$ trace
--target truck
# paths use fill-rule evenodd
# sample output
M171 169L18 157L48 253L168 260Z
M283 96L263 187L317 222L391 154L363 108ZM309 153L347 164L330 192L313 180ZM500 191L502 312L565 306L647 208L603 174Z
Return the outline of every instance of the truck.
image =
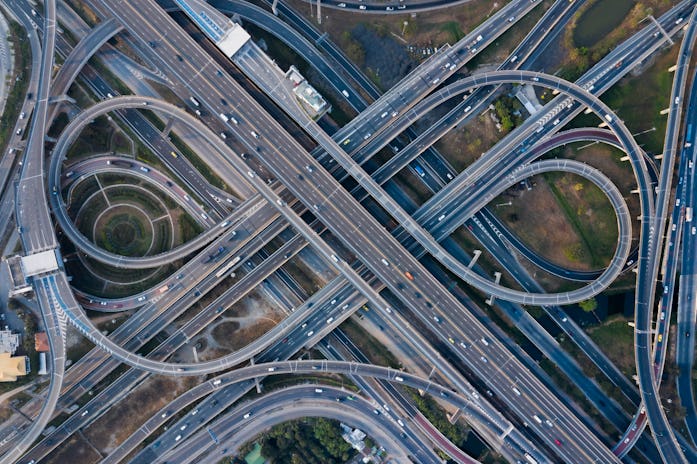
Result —
M526 461L531 464L538 464L538 461L532 457L529 453L525 453L524 458L525 456Z
M691 207L687 207L685 211L685 221L687 222L691 222L692 220L692 207L690 206Z
M200 102L195 98L192 96L191 95L190 100L196 107L198 107L200 106Z
M207 262L218 259L226 250L226 247L222 246L221 246L213 253L208 255L208 257L206 261L203 262Z
M220 113L219 116L221 120L227 123L229 120L228 116L223 113Z
M158 294L162 294L168 290L169 289L169 285L165 285L158 289Z
M215 274L216 278L220 278L221 277L236 264L242 259L238 256L222 268Z

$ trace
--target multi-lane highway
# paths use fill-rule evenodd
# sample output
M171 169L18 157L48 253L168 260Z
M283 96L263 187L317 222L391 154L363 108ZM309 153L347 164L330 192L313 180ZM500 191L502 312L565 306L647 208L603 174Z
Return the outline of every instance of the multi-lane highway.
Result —
M219 163L226 164L226 180L244 182L261 193L247 201L259 205L258 211L249 212L248 204L241 203L239 213L210 228L215 232L190 248L190 252L237 227L232 222L242 222L261 212L279 214L303 237L291 240L264 262L264 272L272 272L308 242L401 331L405 331L403 314L432 329L442 343L457 346L457 358L495 393L513 415L521 419L547 449L537 449L528 444L516 449L520 458L530 452L542 461L551 450L568 462L616 462L604 442L582 423L526 368L406 250L419 245L465 281L491 295L522 303L545 304L579 301L604 290L627 265L632 230L626 205L609 181L590 169L566 162L541 162L520 166L531 161L529 136L537 126L548 131L552 116L571 107L570 100L561 99L525 123L523 132L500 143L499 152L510 150L510 169L498 171L494 167L504 159L492 152L442 190L428 208L448 216L450 227L483 207L495 193L539 170L571 170L595 180L608 195L618 214L618 248L612 263L594 282L578 291L557 294L529 293L498 286L470 271L434 240L447 229L440 221L422 222L408 215L338 144L311 122L298 120L304 128L341 167L400 224L400 241L394 238L359 203L233 81L216 70L216 64L155 5L145 0L132 5L114 1L101 2L114 16L83 46L90 51L117 27L123 26L142 45L158 40L159 64L184 84L214 114L225 111L226 101L235 101L238 111L246 115L243 124L229 128L239 145L255 153L254 161L239 158L200 122L181 114L195 129L212 137ZM651 251L659 248L657 237L662 230L674 149L662 165L655 213L644 155L623 125L606 106L589 94L604 74L600 73L580 87L540 73L500 71L465 79L436 93L429 105L475 87L523 81L560 90L597 113L615 134L618 142L628 153L638 181L642 208L642 239L638 257L640 282L655 281L657 261ZM47 209L29 212L27 200L46 204L43 187L43 136L45 129L49 93L47 71L51 69L55 22L55 5L47 1L47 17L37 103L18 192L16 217L26 253L54 249L56 243ZM140 369L174 375L194 375L224 369L229 361L178 365L140 358L97 333L74 299L65 274L60 271L33 279L43 312L53 345L64 334L66 317L103 349L120 360ZM383 133L385 109L391 109L406 118L418 117L413 106L453 71L452 63L463 64L457 56L475 54L476 48L463 42L440 53L358 117L354 125L339 136L353 151ZM307 208L399 300L389 304L345 261L343 253L326 243L298 216ZM659 448L669 462L679 462L681 455L654 397L647 402L648 419L658 436ZM646 341L643 325L654 298L646 283L637 303L637 341ZM174 276L170 283L191 289L200 279L212 274L211 266L198 265L188 271L186 281ZM680 84L671 99L671 120L666 140L677 141L676 122L684 95ZM485 47L510 21L502 14L485 24L486 39L475 39ZM52 413L62 377L62 366L54 358L53 375L46 408ZM98 112L143 103L140 97L124 97L98 105ZM48 418L44 412L14 452L20 454ZM237 284L248 287L263 278L258 266ZM54 156L50 185L60 188L60 158ZM260 339L254 350L262 349L283 335L283 329ZM640 376L642 396L656 390L655 379ZM300 310L284 322L290 332L304 314ZM148 105L173 115L177 111L152 99ZM520 15L531 8L527 2L513 2L507 8L521 8ZM278 181L260 179L260 166L269 171ZM62 211L60 195L49 196L56 211ZM196 332L206 324L206 317L191 321ZM466 203L454 204L463 191L472 195ZM245 351L231 354L231 360L249 359ZM175 60L176 50L186 50L186 59ZM268 366L268 372L285 369L285 364ZM232 288L220 303L234 299ZM133 265L147 267L144 260L133 260ZM375 134L363 132L372 124ZM54 352L61 363L59 346ZM416 344L425 351L424 340ZM404 381L402 374L392 380ZM68 146L70 138L60 140Z

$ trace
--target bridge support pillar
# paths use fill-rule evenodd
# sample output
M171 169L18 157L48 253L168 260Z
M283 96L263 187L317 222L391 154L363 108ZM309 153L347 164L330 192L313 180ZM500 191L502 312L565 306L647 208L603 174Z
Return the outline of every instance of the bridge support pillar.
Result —
M448 414L448 421L452 424L456 424L454 423L458 420L462 413L462 411L459 407L452 415Z
M262 393L262 389L258 377L255 377L254 382L255 380L255 385L257 393L260 394ZM254 357L251 357L250 360L250 365L254 365Z
M492 306L495 300L495 298L492 294L485 302L487 305ZM500 272L496 272L494 273L495 279L495 283L498 284L500 283L501 275L501 273Z
M478 259L481 254L481 250L474 250L474 254L469 264L468 263L468 268L472 268Z

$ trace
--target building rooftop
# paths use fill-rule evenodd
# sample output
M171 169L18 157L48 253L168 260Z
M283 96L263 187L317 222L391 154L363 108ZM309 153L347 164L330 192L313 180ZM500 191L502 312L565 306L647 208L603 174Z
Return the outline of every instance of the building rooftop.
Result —
M12 382L16 381L18 376L25 376L29 371L29 362L27 356L18 356L14 357L9 354L11 353L0 353L0 382Z
M12 333L12 331L8 330L0 330L0 353L5 353L14 354L19 345L19 334Z
M219 49L227 56L230 58L234 56L250 39L250 35L245 31L243 27L236 23L231 23L234 25L227 30L223 36L216 44Z
M35 335L35 350L38 352L47 352L50 350L48 342L48 338L46 332L37 332Z
M55 251L53 250L48 250L43 252L32 254L21 258L21 267L25 278L58 269L58 264Z

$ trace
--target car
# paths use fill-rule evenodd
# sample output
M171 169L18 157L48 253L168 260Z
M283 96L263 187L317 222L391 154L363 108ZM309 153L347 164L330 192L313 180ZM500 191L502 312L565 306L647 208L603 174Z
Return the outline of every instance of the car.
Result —
M685 332L685 337L688 338L690 337L690 332L688 331Z
M434 321L438 323L442 322L441 321L441 319L437 316L434 315L433 318Z
M308 172L311 173L314 171L313 167L310 165L306 165L305 167Z
M327 319L326 322L327 324L331 324L329 323L333 322L334 318L335 317L331 317Z
M180 427L181 432L182 431L186 429L188 425L188 424L185 423L185 424Z
M359 8L361 10L366 10L366 6L364 5L360 5Z
M140 302L144 301L146 298L145 296L141 296L139 297L138 297L137 301Z
M512 16L508 18L508 21L509 23L514 21L515 20L515 16Z
M381 413L376 409L374 409L373 412L375 415L379 415Z
M401 10L406 9L407 6L403 4L400 5L399 4L397 8Z
M451 337L449 337L448 340L451 344L455 344L455 340Z
M177 442L181 439L181 435L180 434L175 437L175 442Z
M101 301L100 304L102 306L107 306L107 302L105 301Z
M393 11L394 9L394 7L389 6L384 9L387 11Z
M18 128L20 129L17 129L16 134L17 135L21 135L22 131L22 128Z
M19 116L19 119L24 119L26 117L26 113L25 112L21 112Z
M486 357L482 356L480 358L482 362L487 363L488 363L488 361Z
M556 445L561 447L562 446L562 442L558 439L554 439L555 446Z
M251 411L247 413L242 417L245 419L247 419L251 417L252 412Z
M314 331L312 330L308 332L307 333L307 337L311 337L314 333Z
M176 152L172 151L170 153L172 157L177 158L178 158L178 154Z
M346 3L342 3L344 2L340 3L337 6L341 8L345 8L346 7Z

